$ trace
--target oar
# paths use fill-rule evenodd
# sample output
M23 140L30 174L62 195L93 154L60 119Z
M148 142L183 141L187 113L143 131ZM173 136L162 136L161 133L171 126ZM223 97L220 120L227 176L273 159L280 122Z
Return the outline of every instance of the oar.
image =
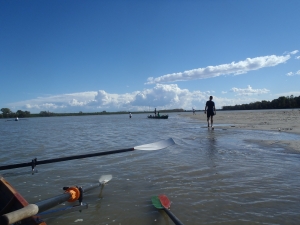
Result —
M83 209L87 209L88 207L88 205L86 204L82 204L81 201L79 205L64 207L66 208L62 208L51 210L47 210L36 215L38 216L42 216L43 219L55 216L57 216L71 212L78 211L82 212L80 211ZM97 187L101 186L100 192L101 194L104 186L104 185L112 179L112 175L104 175L100 177L99 182L98 184L95 184L82 189L83 193L85 193ZM68 187L64 187L64 189L68 190ZM79 200L80 202L80 198L82 202L82 197L80 197Z
M63 157L45 160L37 161L37 158L33 159L31 162L25 163L14 164L10 165L0 166L0 170L5 170L9 169L25 167L30 166L32 167L32 170L34 170L35 166L38 165L51 163L65 161L84 158L91 157L106 155L125 152L136 150L158 150L166 148L176 143L174 141L171 137L170 139L160 141L148 144L137 146L132 148L116 150L111 151L94 153L78 155Z
M169 210L171 203L167 197L168 196L162 195L158 196L153 196L152 199L152 204L158 209L163 209L174 223L177 225L183 225L183 223Z
M34 204L30 204L18 210L5 214L0 217L0 224L3 225L8 224L6 225L12 224L19 221L45 211L58 205L66 201L73 202L81 198L82 200L82 194L80 188L73 186L66 189L64 194L58 195L54 197L38 202ZM82 187L82 192L84 193L102 185L103 185L113 178L112 177L111 175L103 175L105 176L101 176L98 183L94 185L88 187L84 189Z

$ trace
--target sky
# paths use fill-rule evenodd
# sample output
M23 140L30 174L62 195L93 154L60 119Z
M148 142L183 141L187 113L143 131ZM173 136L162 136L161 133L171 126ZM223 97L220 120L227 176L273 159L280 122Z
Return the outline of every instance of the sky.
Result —
M169 109L203 110L208 99L212 95L217 109L230 105L243 104L264 100L270 101L281 96L300 96L300 31L299 27L300 17L300 0L254 0L250 1L242 0L127 0L63 0L26 0L1 0L0 5L0 108L8 108L14 112L19 110L37 113L42 111L59 112L94 112L141 111Z

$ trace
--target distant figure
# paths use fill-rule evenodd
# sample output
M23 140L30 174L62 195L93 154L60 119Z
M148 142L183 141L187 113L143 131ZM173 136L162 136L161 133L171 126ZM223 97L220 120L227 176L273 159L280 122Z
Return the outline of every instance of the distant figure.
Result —
M129 114L129 118L132 118L132 114L130 112Z
M211 120L211 126L213 129L213 116L216 115L215 103L212 101L213 97L214 96L210 96L209 99L210 100L206 102L206 104L204 113L207 114L207 118L208 128L209 126L209 120Z
M158 113L158 117L160 117L159 111Z
M192 111L193 109L193 115L197 115L195 113L195 109L193 107Z
M17 116L15 119L15 121L18 121L19 120Z
M154 113L155 115L156 117L156 107Z

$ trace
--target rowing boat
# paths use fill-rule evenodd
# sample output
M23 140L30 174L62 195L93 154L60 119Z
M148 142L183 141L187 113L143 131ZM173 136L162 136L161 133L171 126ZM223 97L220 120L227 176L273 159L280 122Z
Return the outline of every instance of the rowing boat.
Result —
M150 119L168 119L168 115L154 116L151 115L147 117Z
M16 190L12 185L1 176L0 177L0 216L1 216L7 213L23 208L29 204ZM32 216L21 221L20 225L46 225L46 223L41 220L38 216Z

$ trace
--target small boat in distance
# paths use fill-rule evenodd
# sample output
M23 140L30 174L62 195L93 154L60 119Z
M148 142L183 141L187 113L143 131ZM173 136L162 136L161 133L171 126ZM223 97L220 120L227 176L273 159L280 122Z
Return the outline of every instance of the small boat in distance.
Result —
M168 119L168 115L160 115L160 112L156 110L156 109L155 107L154 114L155 115L149 115L148 118L153 119Z
M150 115L149 117L148 115L148 118L153 119L168 119L168 115L154 116Z

